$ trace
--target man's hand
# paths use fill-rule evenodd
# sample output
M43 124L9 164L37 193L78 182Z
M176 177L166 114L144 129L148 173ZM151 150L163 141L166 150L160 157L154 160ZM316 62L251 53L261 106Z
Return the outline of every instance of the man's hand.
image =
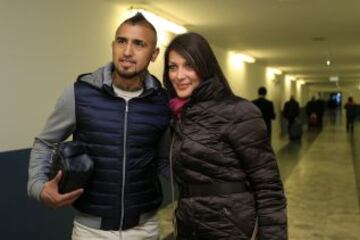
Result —
M58 191L58 184L62 176L62 172L60 170L55 177L51 180L46 183L43 189L40 194L40 198L42 202L46 204L48 206L53 208L57 208L65 206L70 205L78 198L80 197L84 190L81 188L68 193L62 194L61 195Z

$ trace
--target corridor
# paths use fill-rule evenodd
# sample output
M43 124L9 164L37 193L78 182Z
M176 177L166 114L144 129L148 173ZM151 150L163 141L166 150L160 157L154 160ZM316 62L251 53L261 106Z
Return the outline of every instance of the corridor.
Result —
M317 137L308 149L299 155L299 160L293 169L285 179L285 186L288 203L289 229L289 239L296 240L305 239L309 240L334 239L345 239L349 240L356 239L360 239L360 225L359 196L360 177L359 166L359 156L356 151L356 146L360 145L356 132L352 135L348 135L345 131L345 127L341 124L335 125L327 125L324 129ZM287 159L279 158L280 170L284 170L283 166L286 166Z

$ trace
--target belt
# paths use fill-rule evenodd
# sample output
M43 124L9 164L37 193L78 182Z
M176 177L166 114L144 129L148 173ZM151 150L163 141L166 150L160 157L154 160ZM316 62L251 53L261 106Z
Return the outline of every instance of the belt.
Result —
M191 184L183 186L180 187L180 198L196 197L203 196L225 195L229 194L245 192L249 191L249 189L248 185L244 182L221 182L223 183L201 184Z

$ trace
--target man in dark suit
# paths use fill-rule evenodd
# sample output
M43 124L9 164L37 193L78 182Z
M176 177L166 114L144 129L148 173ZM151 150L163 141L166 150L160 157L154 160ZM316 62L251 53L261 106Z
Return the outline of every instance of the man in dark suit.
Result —
M294 96L291 96L289 101L285 102L283 112L283 116L287 119L288 123L288 133L290 137L290 139L294 139L293 140L301 138L301 132L302 132L301 128L301 124L296 124L298 123L294 120L299 117L300 113L300 108L299 103L295 100Z
M267 89L263 86L259 88L258 91L259 98L256 99L252 102L261 110L263 118L266 124L268 130L268 134L271 139L271 120L274 120L276 116L275 112L274 111L274 107L272 101L270 101L265 98L267 93Z

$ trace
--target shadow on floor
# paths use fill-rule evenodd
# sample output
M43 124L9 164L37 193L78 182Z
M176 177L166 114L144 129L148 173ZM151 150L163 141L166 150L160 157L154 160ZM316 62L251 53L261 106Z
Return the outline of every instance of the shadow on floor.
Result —
M301 158L306 152L321 132L321 129L308 129L303 135L301 139L294 141L290 141L282 148L276 152L276 156L278 163L282 179L284 182L294 169Z
M358 197L359 205L360 207L360 137L358 137L359 135L357 134L356 127L354 133L353 133L348 134L348 139L350 143L354 169L356 184Z

